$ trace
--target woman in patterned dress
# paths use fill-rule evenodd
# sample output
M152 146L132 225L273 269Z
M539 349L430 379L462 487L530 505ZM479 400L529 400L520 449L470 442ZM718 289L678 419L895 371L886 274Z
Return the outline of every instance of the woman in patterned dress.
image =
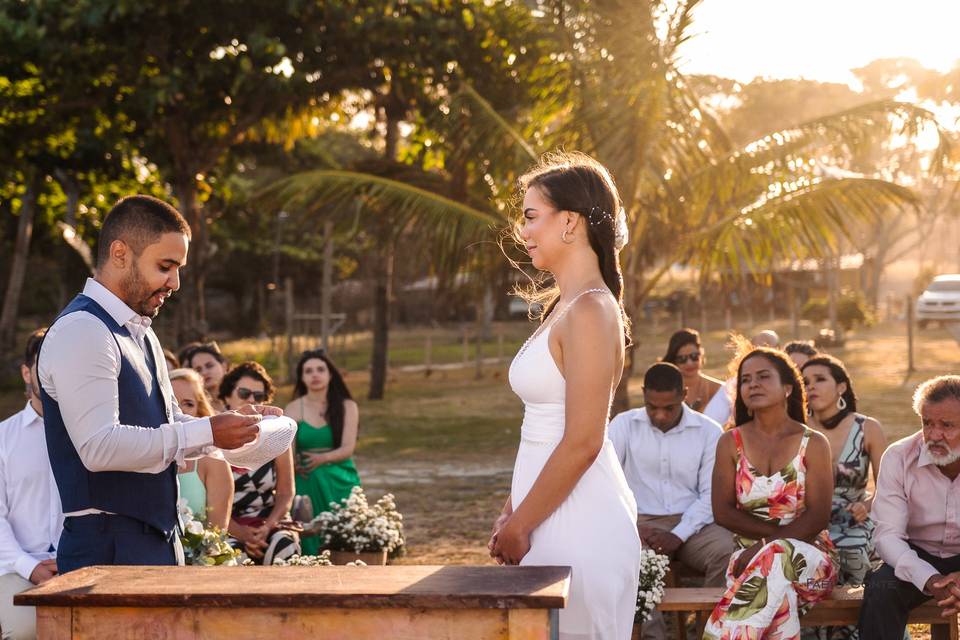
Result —
M874 524L869 515L873 497L867 494L867 485L871 471L876 482L881 457L886 447L886 440L878 421L857 412L857 400L849 375L841 361L831 356L821 354L807 361L801 368L810 411L810 426L826 436L834 453L835 485L833 496L829 532L839 556L839 585L863 585L870 566L871 542ZM818 637L834 640L849 640L858 638L856 625L825 630Z
M735 411L736 427L720 438L713 477L712 501L716 523L732 531L741 550L733 554L727 573L727 589L708 621L703 636L705 640L797 640L800 636L799 615L830 594L837 577L836 552L827 533L833 486L830 451L826 437L803 424L806 411L805 395L799 371L782 352L767 348L756 348L742 358L737 375L738 384Z
M233 467L234 497L228 530L232 538L231 543L245 552L255 564L272 564L277 560L286 559L301 552L299 533L300 526L290 519L289 511L294 497L294 467L292 447L271 461L257 469L251 470ZM220 385L219 396L228 410L235 410L246 404L271 403L275 389L271 377L260 364L250 361L238 364L225 375Z

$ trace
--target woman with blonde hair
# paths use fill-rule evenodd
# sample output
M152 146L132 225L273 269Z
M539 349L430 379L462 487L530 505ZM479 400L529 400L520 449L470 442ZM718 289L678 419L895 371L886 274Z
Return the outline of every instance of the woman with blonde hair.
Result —
M226 461L220 458L207 456L196 460L188 460L178 475L181 499L185 499L191 510L200 518L205 518L207 524L225 531L229 523L233 495L233 478L229 466ZM186 414L196 417L208 417L215 414L204 389L202 377L192 369L181 368L173 370L170 374L171 385L181 410Z

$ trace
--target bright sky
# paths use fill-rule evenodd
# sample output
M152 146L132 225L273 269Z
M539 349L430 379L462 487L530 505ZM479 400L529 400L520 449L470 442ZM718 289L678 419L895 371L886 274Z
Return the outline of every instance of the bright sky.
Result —
M929 68L947 70L960 60L960 0L706 0L696 9L691 33L696 36L680 50L686 73L710 73L746 81L758 76L782 78L799 77L824 81L852 82L849 69L862 66L876 58L913 57Z

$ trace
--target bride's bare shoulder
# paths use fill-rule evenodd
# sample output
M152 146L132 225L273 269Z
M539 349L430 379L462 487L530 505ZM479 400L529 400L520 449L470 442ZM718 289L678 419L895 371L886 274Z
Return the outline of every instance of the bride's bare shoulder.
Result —
M592 330L599 331L612 330L619 327L621 321L620 316L620 309L615 299L611 295L598 292L585 295L578 299L570 308L568 312L562 320L573 333L577 334L582 330Z

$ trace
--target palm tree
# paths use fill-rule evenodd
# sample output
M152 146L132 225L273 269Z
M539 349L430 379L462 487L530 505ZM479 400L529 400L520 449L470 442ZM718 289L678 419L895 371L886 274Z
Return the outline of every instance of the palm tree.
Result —
M762 273L775 259L828 255L855 223L871 222L895 209L918 206L917 197L908 189L880 177L850 172L851 160L867 148L876 148L895 134L910 141L936 122L930 113L914 105L884 99L774 132L737 149L677 67L678 51L689 36L693 13L700 0L686 0L671 12L664 1L598 0L589 4L542 0L537 6L541 41L536 75L528 78L535 100L506 115L463 79L443 97L443 122L434 115L423 125L435 135L448 136L458 143L447 174L458 175L457 159L481 159L470 166L484 175L492 205L471 211L439 195L386 182L374 174L316 174L290 183L289 195L308 188L311 197L323 202L343 193L357 194L369 189L401 199L407 209L437 218L445 211L467 220L506 221L511 181L545 149L562 146L588 152L611 169L617 180L634 239L622 254L629 310L636 310L673 264L683 263L696 267L704 278L720 267ZM624 405L627 375L617 397ZM946 152L942 144L934 155L935 164Z

